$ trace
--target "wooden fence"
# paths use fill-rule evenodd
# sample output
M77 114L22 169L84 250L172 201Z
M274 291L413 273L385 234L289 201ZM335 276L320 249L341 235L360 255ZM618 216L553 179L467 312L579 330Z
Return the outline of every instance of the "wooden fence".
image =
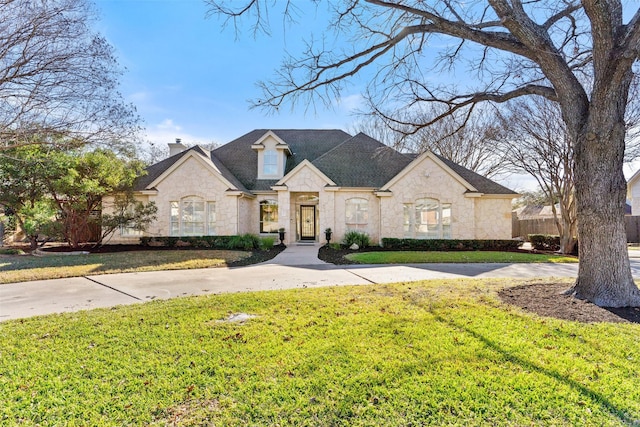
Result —
M558 231L555 222L552 218L538 219L519 220L514 212L512 215L512 237L518 237L526 239L529 234L546 234L557 235ZM632 243L640 243L640 216L625 216L626 226L627 242Z

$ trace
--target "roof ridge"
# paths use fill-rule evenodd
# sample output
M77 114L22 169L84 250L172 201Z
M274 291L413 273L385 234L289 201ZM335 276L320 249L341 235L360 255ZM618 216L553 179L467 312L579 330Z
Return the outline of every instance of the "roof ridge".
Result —
M312 160L308 159L312 164L316 161L320 160L321 159L340 147L344 145L347 142L355 138L355 136L351 136L345 140L329 150Z

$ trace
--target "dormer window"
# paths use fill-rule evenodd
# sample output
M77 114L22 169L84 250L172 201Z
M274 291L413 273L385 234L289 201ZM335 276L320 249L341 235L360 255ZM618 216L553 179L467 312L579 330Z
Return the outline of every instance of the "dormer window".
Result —
M267 150L264 152L263 163L263 175L278 175L278 153L274 150Z
M257 179L273 180L283 178L286 166L287 156L292 154L288 145L283 141L272 131L268 131L250 147L257 152L258 161L257 168Z

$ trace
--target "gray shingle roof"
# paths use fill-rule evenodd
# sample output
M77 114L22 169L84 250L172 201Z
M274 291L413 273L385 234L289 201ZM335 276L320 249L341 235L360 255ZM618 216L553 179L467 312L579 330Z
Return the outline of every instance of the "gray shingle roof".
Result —
M379 188L383 186L413 161L418 155L401 153L362 133L352 136L341 130L309 130L277 129L271 131L288 145L292 154L288 156L285 168L285 175L304 160L308 160L338 185L344 187L356 187ZM209 158L227 180L240 191L268 191L278 180L257 180L258 164L258 153L250 147L269 131L269 129L256 129L218 148L209 153L197 146L168 158L147 168L147 173L136 181L135 190L144 190L163 173L187 153L192 151ZM483 194L518 194L493 181L440 156L435 155L457 174Z
M194 151L204 156L208 156L200 146L194 146L180 153L176 154L150 166L145 169L146 174L136 179L134 186L134 191L140 191L144 190L175 163L190 151Z
M380 188L409 164L412 159L360 132L312 162L318 168L339 186L346 187L367 187Z
M476 188L478 192L486 194L511 194L516 195L517 193L477 173L463 167L441 156L433 153L442 161L456 173L466 181Z
M256 129L212 151L212 155L218 158L227 168L247 189L256 191L263 190L269 190L278 180L257 180L258 162L258 153L250 147L270 129ZM271 131L289 145L292 155L288 157L285 169L285 174L289 172L305 159L311 161L343 142L352 136L341 130L312 130L276 129Z

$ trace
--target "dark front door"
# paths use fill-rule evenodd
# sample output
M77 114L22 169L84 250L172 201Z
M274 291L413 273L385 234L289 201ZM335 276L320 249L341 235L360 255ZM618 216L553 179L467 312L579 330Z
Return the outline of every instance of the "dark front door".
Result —
M316 224L315 213L316 211L315 206L300 205L300 236L301 240L315 240L316 232Z

